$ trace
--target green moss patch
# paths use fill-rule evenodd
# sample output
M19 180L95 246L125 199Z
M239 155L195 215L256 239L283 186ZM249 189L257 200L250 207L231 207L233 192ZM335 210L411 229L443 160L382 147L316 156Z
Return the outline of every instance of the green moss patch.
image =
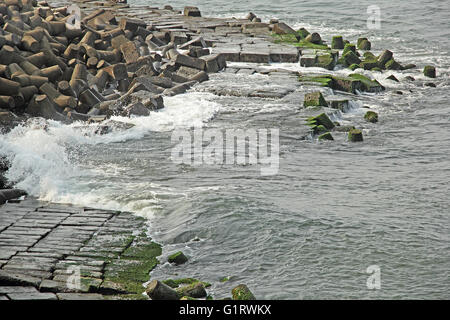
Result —
M194 278L182 278L178 279L168 279L161 282L171 287L172 288L177 288L181 285L189 285L199 283L199 282L203 284L205 288L207 288L211 286L211 284L207 282L204 282Z
M330 49L327 45L323 44L315 44L305 40L302 37L300 41L298 41L296 35L292 34L286 34L280 35L273 33L272 36L274 38L274 42L277 43L284 43L292 45L297 47L304 48L315 49L319 49L323 50Z
M376 80L372 80L365 76L360 74L355 73L348 76L349 78L360 81L364 87L360 88L364 91L369 92L379 92L385 90L385 88Z
M162 252L161 246L147 239L138 239L134 244L124 251L120 258L113 261L105 267L105 279L100 289L104 291L118 292L136 294L142 294L145 289L142 285L145 282L149 280L149 272L154 269L159 262L157 258Z

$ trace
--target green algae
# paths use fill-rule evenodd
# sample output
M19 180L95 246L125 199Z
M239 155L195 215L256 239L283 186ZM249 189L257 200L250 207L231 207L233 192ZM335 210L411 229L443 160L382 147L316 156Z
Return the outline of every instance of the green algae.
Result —
M369 122L374 123L378 122L378 114L376 112L372 111L367 111L365 115L364 114L364 119Z
M331 83L333 80L331 75L327 75L309 76L302 76L304 75L298 77L300 82L312 83L316 84L320 86L327 87L331 87Z
M320 91L316 91L316 92L307 93L305 96L304 101L304 107L318 106L322 106L327 107L328 105L325 99Z
M274 37L274 42L277 43L284 43L292 45L297 47L304 48L315 49L319 49L323 50L330 49L327 45L323 44L315 44L305 40L306 39L302 38L298 42L296 35L292 34L284 34L280 35L273 33L272 34L273 39Z
M156 266L160 261L156 258L162 254L161 246L147 239L140 239L133 245L126 249L119 259L113 261L108 265L109 269L114 271L105 272L105 279L103 285L105 290L109 289L135 294L142 294L145 289L142 285L145 282L149 280L149 274Z
M319 135L318 139L319 141L326 140L333 141L334 139L330 132L326 132L326 133Z
M358 129L352 129L348 131L348 140L352 142L362 142L363 140L363 138L362 131Z
M188 261L188 258L185 256L183 252L179 251L175 253L170 255L168 258L168 262L178 264L176 265L182 264Z
M246 285L241 284L236 287L232 289L232 299L235 300L256 300L255 296L253 294L248 288Z
M177 288L181 285L190 285L198 283L202 283L206 289L212 285L210 283L201 281L197 279L193 278L182 278L178 279L168 279L161 282L171 287L172 288Z

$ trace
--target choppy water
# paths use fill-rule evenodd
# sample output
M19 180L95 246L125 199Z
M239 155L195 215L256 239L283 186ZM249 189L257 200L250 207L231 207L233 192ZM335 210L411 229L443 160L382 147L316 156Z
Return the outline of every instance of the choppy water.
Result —
M227 296L234 284L245 283L262 299L356 299L450 298L450 229L449 224L450 162L449 109L450 39L449 5L444 1L401 1L334 1L284 1L276 7L269 1L228 1L222 4L215 1L171 1L172 6L198 5L205 15L224 16L243 16L250 10L264 19L276 17L298 27L303 26L329 40L336 33L354 41L361 35L369 37L375 50L391 49L401 63L416 63L419 68L408 73L394 73L401 79L411 73L417 81L397 84L384 80L387 75L373 75L390 89L403 90L404 95L393 94L391 90L376 96L368 95L357 97L354 111L338 116L343 121L364 127L365 142L354 144L346 142L345 134L336 134L333 143L320 143L298 139L305 130L297 106L302 102L293 96L280 100L218 96L208 92L208 87L231 87L237 83L245 90L273 85L266 76L220 74L186 94L165 99L166 108L145 118L119 119L136 124L132 130L100 136L91 135L95 128L81 130L51 122L48 131L28 127L18 128L0 139L0 154L8 156L12 163L8 176L20 187L44 199L135 211L150 218L152 237L164 245L164 256L180 248L188 254L190 262L180 268L163 263L151 274L155 278L194 276L213 283L212 291L219 297ZM174 128L203 125L210 128L280 128L280 162L278 175L262 177L258 166L197 166L177 165L170 160L172 148L171 133ZM366 7L377 3L381 9L381 30L366 29ZM435 64L438 71L437 88L423 87L424 78L418 71L427 63ZM381 290L368 290L366 268L377 264L381 269ZM369 105L380 113L380 122L375 125L362 122L362 105ZM281 79L278 85L299 87L298 83ZM231 276L230 282L220 283L219 278ZM163 6L165 1L152 1L150 5ZM286 68L301 70L297 65L284 64ZM128 2L147 4L140 0Z

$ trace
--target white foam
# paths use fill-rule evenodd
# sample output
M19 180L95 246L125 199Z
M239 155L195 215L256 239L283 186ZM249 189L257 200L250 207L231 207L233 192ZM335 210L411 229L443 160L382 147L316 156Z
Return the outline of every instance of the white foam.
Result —
M151 191L137 199L122 201L116 195L122 191L119 187L102 182L94 183L96 179L117 175L121 168L109 167L105 169L101 163L96 166L80 162L78 152L82 147L87 148L101 144L140 139L152 131L169 131L177 127L195 127L202 126L212 119L221 106L212 101L215 96L209 93L191 92L176 96L164 98L166 108L151 113L148 117L140 117L132 118L116 117L112 119L136 125L129 130L114 130L110 133L103 135L94 134L99 125L84 125L80 128L81 123L66 125L53 121L46 121L42 119L18 126L8 133L0 136L0 156L5 156L9 161L11 166L6 175L9 180L15 182L15 187L23 189L31 195L35 196L42 200L111 209L133 211L147 217L152 216L152 208L155 204ZM138 190L154 190L159 187L146 181L145 186L138 186Z

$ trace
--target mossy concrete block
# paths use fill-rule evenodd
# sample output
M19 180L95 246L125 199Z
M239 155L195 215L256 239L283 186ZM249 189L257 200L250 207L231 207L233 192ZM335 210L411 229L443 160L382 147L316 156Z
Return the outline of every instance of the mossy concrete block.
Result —
M385 69L385 64L390 60L392 59L393 55L393 53L392 52L388 50L384 50L380 55L378 58L379 67L383 69L384 67Z
M338 90L351 93L355 93L358 91L362 91L363 87L362 82L348 77L333 77L332 80L331 85L330 87L335 90Z
M310 33L309 31L304 28L299 28L301 29L297 30L297 33L300 37L300 39L305 39Z
M330 130L334 128L335 126L333 122L330 119L325 113L322 113L318 115L317 116L308 118L307 120L307 124L311 126L315 126L314 125L318 126L322 125L323 126L328 130Z
M364 119L365 119L369 122L374 123L378 122L378 114L376 112L372 111L367 111L365 115L364 114Z
M157 280L152 280L148 285L146 289L146 292L151 299L154 300L179 300L181 296L173 289L167 285Z
M357 129L350 129L348 133L348 140L352 142L359 142L363 141L363 135L361 130Z
M371 69L375 68L379 67L378 61L375 59L370 58L366 58L366 60L362 61L359 66L365 70L373 70Z
M315 44L322 44L322 40L320 34L319 34L315 32L313 33L308 35L304 40Z
M315 49L324 50L329 49L327 45L323 44L316 44L305 40L301 40L295 45L301 48Z
M320 135L318 138L319 141L326 140L333 141L334 139L330 132L326 132L326 133Z
M186 296L194 298L203 298L207 296L207 293L204 286L202 282L198 282L189 285L177 288L176 291L180 296Z
M328 130L325 126L321 125L316 125L312 127L314 135L315 134L322 134L328 132Z
M317 57L316 55L302 55L300 59L300 66L305 67L313 67L316 65Z
M377 58L372 52L368 51L364 52L363 55L364 59L369 60L377 60Z
M401 70L403 69L401 65L393 59L391 59L385 64L385 68L388 70Z
M277 34L294 34L297 38L299 41L300 37L300 36L297 37L297 32L289 26L286 24L282 22L280 22L275 24L274 23L272 31Z
M325 87L331 87L331 83L333 80L331 75L318 75L316 76L301 76L299 77L299 81L305 83L317 85Z
M357 48L363 50L369 50L371 49L371 45L370 41L366 38L359 38L357 41Z
M235 300L256 300L255 296L253 294L248 287L244 284L241 284L232 289L232 299Z
M334 99L328 101L329 105L331 108L339 110L343 112L348 108L349 104L349 100L347 99Z
M391 75L389 76L385 79L390 80L395 82L399 82L399 81L394 75Z
M349 66L353 64L360 64L361 62L361 61L357 55L352 51L348 51L342 56L346 66Z
M348 68L353 71L361 67L359 66L361 65L355 64L353 64L348 67Z
M182 253L184 252L179 251L173 254L168 257L168 261L169 263L173 263L177 265L183 264L187 262L188 260L188 258Z
M212 285L210 283L201 281L197 279L193 278L182 278L178 279L169 279L162 281L165 284L173 288L177 288L181 285L192 284L199 283L199 282L203 284L205 288L209 287Z
M350 43L346 43L343 50L343 55L348 52L350 51L356 54L356 47L355 45Z
M341 36L333 36L332 39L331 48L334 49L344 49L345 43L344 45L343 37Z
M358 47L359 49L364 50L371 50L371 42L367 40L363 40L365 41L362 41L360 45Z
M304 98L304 107L317 106L321 106L328 107L328 104L320 91L316 91L316 92L307 93Z
M362 83L362 90L368 92L372 92L374 93L383 91L386 89L376 80L372 80L361 74L356 73L349 75L349 78L359 81Z
M434 66L432 66L428 65L424 67L423 74L427 77L432 78L436 78L436 70Z
M337 59L335 59L335 56L331 53L325 53L317 56L317 59L315 65L316 67L320 67L329 70L333 70L336 65Z

